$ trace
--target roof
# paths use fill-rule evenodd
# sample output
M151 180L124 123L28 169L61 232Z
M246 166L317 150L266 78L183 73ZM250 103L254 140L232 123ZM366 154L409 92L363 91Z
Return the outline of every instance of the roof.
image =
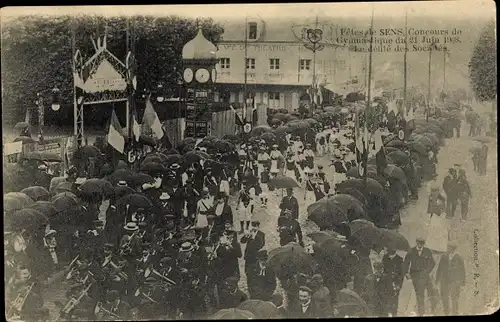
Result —
M215 45L208 40L203 36L202 29L200 28L195 38L185 44L182 51L182 59L216 59L216 53L217 49Z

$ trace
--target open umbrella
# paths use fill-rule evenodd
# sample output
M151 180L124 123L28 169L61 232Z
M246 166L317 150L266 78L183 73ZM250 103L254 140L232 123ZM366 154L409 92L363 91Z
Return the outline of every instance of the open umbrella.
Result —
M175 163L180 164L182 164L183 158L183 156L179 154L170 154L172 155L168 155L168 160L167 158L166 166L169 166Z
M194 163L198 162L203 158L195 151L190 151L183 155L183 158L184 164L189 165L193 164Z
M276 134L274 135L285 135L289 130L290 129L286 126L278 126L277 128L272 131Z
M407 185L407 180L406 175L403 170L399 167L395 165L390 164L384 169L384 173L390 177L391 178L399 180L402 183L406 185Z
M265 125L261 125L254 127L251 132L251 136L257 136L257 137L264 133L273 131L271 130L273 129L269 126Z
M73 184L72 182L64 181L66 182L61 182L59 183L50 190L51 195L60 194L58 193L65 192L73 192Z
M153 205L151 201L145 196L141 194L136 193L134 194L130 194L123 197L118 200L117 205L122 206L130 205L131 207L147 209L151 208Z
M172 149L174 148L167 150L163 150L162 153L168 157L168 156L176 154L180 154L180 152L176 149Z
M423 156L427 156L428 154L428 150L422 143L413 141L409 141L408 140L407 145L410 150L415 152Z
M314 126L320 123L316 120L312 118L306 118L308 119L304 119L303 121L308 123L310 127L311 126Z
M16 138L15 138L13 142L22 142L24 144L35 143L35 142L31 137L25 136L21 136Z
M141 186L146 183L152 183L154 182L154 178L151 176L145 173L139 172L139 173L132 174L134 175L130 178L130 185L133 187Z
M491 142L491 138L484 136L480 136L478 137L474 137L473 141L474 140L482 143L487 143Z
M78 197L75 195L69 192L64 192L58 194L53 197L52 197L51 201L55 207L59 212L63 212L69 210L67 209L72 209L78 206L79 202Z
M155 163L162 164L162 159L157 155L148 155L142 160L141 165L149 163Z
M310 233L307 234L308 237L312 239L317 246L320 247L326 242L332 239L333 239L339 242L345 242L345 237L334 231L326 230L322 230L324 231L317 231Z
M21 209L28 206L32 205L35 201L32 199L26 194L21 192L10 192L4 195L4 210L8 212Z
M341 289L343 290L336 291L335 300L333 304L334 308L339 312L338 315L342 317L365 317L371 315L371 311L366 303L358 294L353 291L349 289Z
M330 229L339 224L349 221L346 211L342 207L341 205L335 202L329 198L325 198L310 205L307 209L308 215L308 219L314 222L321 230Z
M84 160L86 160L90 157L95 157L100 156L101 153L98 148L94 146L87 145L79 148L73 153L72 159L76 161L78 161L73 163L78 163Z
M275 135L273 133L269 132L265 132L260 135L260 139L264 140L269 146L275 143L277 139Z
M399 233L395 231L383 228L379 228L380 236L378 241L376 242L375 247L378 248L388 247L392 248L396 250L409 251L410 247L408 240L404 236Z
M349 227L351 231L350 239L358 241L364 248L369 249L373 249L375 245L376 245L380 238L381 234L378 228L371 222L366 220L360 219L353 221L349 223Z
M276 189L281 189L294 188L299 187L298 183L292 178L286 176L280 175L279 175L274 178L271 179L268 183L268 185L275 188Z
M407 154L403 152L398 150L398 151L391 152L387 154L387 158L388 160L396 165L401 167L406 165L410 162L410 158Z
M359 165L352 167L347 171L346 176L349 178L361 178L361 176L359 174ZM373 177L377 175L376 169L372 169L368 168L368 171L367 176L369 177Z
M160 164L151 162L149 163L144 164L140 167L140 171L148 174L154 177L155 176L161 174L165 172L165 168Z
M362 192L360 190L353 188L345 188L344 190L343 188L342 194L346 194L350 195L354 197L358 200L364 205L368 204L367 203L366 199Z
M404 142L398 139L394 139L390 141L386 144L387 147L402 148L405 146Z
M44 187L40 186L32 186L21 190L21 193L25 193L27 195L34 201L42 201L40 200L48 201L49 197L49 193Z
M51 162L62 162L62 159L60 155L55 153L43 152L28 152L30 153L26 153L23 157L23 159L30 160L44 161Z
M49 220L49 221L56 217L59 212L52 202L48 201L37 201L37 202L30 206L29 207L29 208L34 209L44 214Z
M359 262L359 257L356 251L351 246L346 243L345 239L340 239L335 237L336 232L316 232L308 235L314 242L313 246L314 252L314 258L328 264L331 269L337 270L341 267L353 266ZM325 234L322 236L318 235L321 233Z
M127 169L118 169L108 176L107 179L113 185L119 184L117 182L124 181L130 184L134 174L131 170Z
M241 138L238 135L234 134L226 134L221 138L223 139L232 142L234 144L239 144L237 143L241 142Z
M235 320L252 319L256 318L254 314L248 311L240 309L234 308L227 308L229 309L224 309L220 310L214 314L208 319L213 320Z
M116 186L114 187L115 199L117 200L127 195L132 194L136 192L135 190L127 186Z
M185 146L196 143L196 139L192 138L186 138L182 140L177 144L176 150L181 151L183 150Z
M278 277L286 276L290 274L302 273L311 274L314 268L314 261L310 254L305 251L305 249L294 243L289 243L289 244L270 250L268 257L267 264L274 269Z
M108 199L114 197L114 190L113 186L109 181L101 179L97 179L93 178L88 180L84 183L82 185L78 190L81 198L92 202L97 201L101 201L104 197L104 199Z
M268 301L257 300L255 299L251 299L243 302L237 308L243 310L250 312L255 315L256 318L260 319L264 319L277 318L280 314L278 308L272 303Z
M218 140L214 141L214 148L218 151L216 152L222 153L229 152L235 150L235 146L230 142L229 141L220 139L221 140Z
M357 219L368 219L368 215L364 209L363 203L354 197L348 194L337 194L330 198L333 201L339 204L344 210L347 215L348 220L351 221Z
M42 226L46 226L49 222L47 217L41 212L31 208L26 208L19 210L15 211L12 215L5 219L6 223L9 227L15 231L30 230L34 230L39 228Z

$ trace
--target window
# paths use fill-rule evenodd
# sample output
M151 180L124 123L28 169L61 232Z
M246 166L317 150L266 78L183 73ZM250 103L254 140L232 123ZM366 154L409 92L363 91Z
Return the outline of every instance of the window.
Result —
M300 59L300 70L310 70L311 64L311 60L309 59Z
M246 61L246 69L250 69L255 70L255 59L253 58L247 58Z
M273 70L279 70L280 68L280 60L278 59L270 59L270 69Z
M221 69L229 69L230 67L230 58L222 58L221 57L220 62Z
M269 108L280 108L280 93L278 92L269 92L268 94Z
M256 40L257 38L257 23L253 22L249 22L248 25L248 39L251 40Z

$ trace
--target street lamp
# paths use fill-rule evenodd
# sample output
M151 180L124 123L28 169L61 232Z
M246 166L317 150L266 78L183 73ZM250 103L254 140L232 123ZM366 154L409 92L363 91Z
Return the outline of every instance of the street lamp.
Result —
M52 90L52 104L51 106L52 110L57 111L60 109L60 90L56 87L55 86ZM39 94L36 95L39 96Z
M310 43L303 44L305 47L313 52L313 75L311 91L311 95L313 110L316 106L316 93L317 89L316 78L316 51L321 51L325 46L318 43L321 41L323 32L322 30L317 28L316 29L310 28L307 31L307 38ZM317 25L317 19L316 21L316 27Z
M163 83L162 85L161 83L157 85L157 101L161 103L162 102L166 99L165 98L163 94Z

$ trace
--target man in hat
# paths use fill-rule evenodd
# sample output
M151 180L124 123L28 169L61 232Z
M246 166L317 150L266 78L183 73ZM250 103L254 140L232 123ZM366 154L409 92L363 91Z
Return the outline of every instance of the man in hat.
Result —
M453 218L457 206L458 194L457 175L456 170L452 168L448 169L449 174L444 178L443 185L443 189L446 194L447 208L447 218Z
M458 315L458 305L461 291L465 284L465 267L463 258L456 252L457 248L457 242L448 242L448 252L442 255L437 268L436 275L436 282L435 284L439 286L443 306L444 314ZM451 300L451 313L449 309L450 305L450 298Z
M223 280L224 279L232 276L240 278L239 260L242 256L241 246L237 239L235 232L230 228L226 227L225 231L218 241L219 246L217 250L217 264L215 265L219 267L219 274Z
M335 317L333 306L332 308L332 296L328 287L325 286L323 276L320 274L314 274L311 278L308 286L313 290L312 300L317 306L320 311L324 313L324 317Z
M32 276L31 271L27 265L21 262L16 268L16 272L6 284L5 292L6 298L6 311L11 315L6 317L10 321L14 315L22 319L31 319L35 320L39 319L42 312L42 308L44 304L41 286L37 280ZM14 301L18 295L21 298L26 297L24 304L22 306Z
M271 164L270 173L271 177L276 177L279 172L279 160L284 160L283 156L279 150L278 151L279 146L275 143L272 147L272 151L270 153Z
M248 298L246 294L238 288L238 283L239 277L228 277L224 282L221 289L220 296L220 307L217 309L224 309L235 308L237 307Z
M120 242L120 248L122 252L126 253L126 255L131 255L132 257L141 255L141 240L137 237L137 233L139 229L137 223L133 222L128 222L124 227L124 233L122 238Z
M207 216L207 227L203 228L201 232L202 237L201 237L204 245L210 247L216 243L219 239L223 231L223 229L222 225L216 223L216 216L211 214Z
M270 157L270 156L267 152L265 147L263 146L261 146L257 157L258 167L258 177L260 178L262 173L267 165L269 165Z
M230 222L232 226L234 223L233 213L232 209L228 203L230 197L226 194L220 194L218 197L217 201L215 202L214 213L215 217L216 215L215 224L223 229L225 223Z
M364 289L361 295L368 305L374 315L379 317L388 316L390 310L389 307L390 298L392 297L393 289L392 281L390 276L384 272L384 265L380 262L373 263L374 272L365 278L365 282Z
M314 153L313 151L310 143L306 143L306 148L304 149L304 153L306 168L310 169L308 170L313 170L314 168Z
M274 272L272 268L267 265L268 254L266 250L259 250L256 255L256 262L249 266L246 271L247 279L248 290L251 299L256 299L266 301L270 300L276 288L276 277Z
M304 246L302 232L299 224L297 220L293 219L293 215L292 212L288 210L284 212L284 216L280 216L278 219L278 230L280 238L280 245L283 246L291 242L295 242L301 244L299 245Z
M293 195L293 188L288 188L286 189L287 195L282 198L279 208L281 209L281 216L283 216L285 211L288 210L292 212L292 218L296 220L298 219L299 211L299 206L297 198Z
M196 220L195 227L201 229L205 228L208 224L207 216L213 212L214 204L214 196L210 195L208 187L204 187L202 191L201 198L197 203L196 216Z
M315 139L317 155L319 157L323 156L323 155L326 151L326 140L325 133L322 131L321 131L316 134Z
M245 272L247 272L250 266L256 264L257 258L256 259L257 254L265 245L265 234L260 229L260 221L252 221L251 225L251 229L244 234L240 240L241 244L246 244L244 255L245 265Z
M397 315L398 308L399 294L403 283L404 275L402 270L403 266L403 258L396 253L396 249L391 246L387 246L387 253L383 255L382 262L384 269L385 273L390 276L394 291L389 295L391 295L388 299L388 312L393 316Z
M310 169L306 169L305 172L307 176L306 181L305 179L304 200L307 207L318 200L317 195L319 191L318 183L316 179L314 178L314 174L312 170Z
M425 239L422 237L418 237L416 241L416 247L413 247L406 255L403 264L403 272L407 278L412 280L415 291L417 303L417 314L421 315L425 314L425 293L426 289L431 302L431 306L432 312L435 312L436 304L435 293L430 276L430 274L435 265L435 261L429 248L424 247L425 243Z
M471 191L469 183L466 177L466 173L464 169L460 169L458 174L457 181L458 198L460 201L461 216L461 220L467 220L468 211L469 205L469 201L471 197Z
M164 221L169 218L173 219L176 229L180 229L180 225L184 206L184 197L181 188L180 190L175 182L175 178L168 178L167 181L167 185L162 193L159 198L161 203L161 211L163 218L159 221Z

